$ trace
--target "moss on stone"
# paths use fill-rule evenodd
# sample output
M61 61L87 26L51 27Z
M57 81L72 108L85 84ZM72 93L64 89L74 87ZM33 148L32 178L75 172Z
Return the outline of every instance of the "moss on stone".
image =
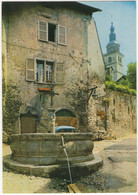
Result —
M18 130L17 131L16 126L15 124L17 120L18 115L20 107L22 104L21 100L20 99L20 92L17 86L15 86L11 84L7 85L7 87L5 100L5 104L3 106L3 131L4 131L9 135L10 135L17 132Z

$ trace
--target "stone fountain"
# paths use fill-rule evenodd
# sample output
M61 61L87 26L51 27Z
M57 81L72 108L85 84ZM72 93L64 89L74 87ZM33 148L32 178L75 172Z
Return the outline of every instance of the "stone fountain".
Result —
M48 177L54 176L54 177L68 174L66 157L63 149L62 136L64 137L64 141L65 147L69 157L71 171L74 178L76 176L85 175L91 173L99 168L102 164L102 159L99 157L93 155L93 149L94 145L92 141L92 133L64 133L60 134L48 133L30 133L28 134L16 134L12 136L12 141L11 145L12 155L4 157L4 162L5 166L11 169L20 173Z
M12 141L10 146L11 148L12 154L4 157L4 165L9 168L20 173L24 174L28 174L37 176L52 177L57 177L64 176L68 174L67 157L68 154L68 159L72 176L75 177L88 174L93 172L97 170L103 163L102 159L98 156L94 156L93 153L94 144L92 140L93 134L91 133L53 133L51 129L51 133L28 133L16 134L12 135ZM25 114L25 120L29 113L33 114L37 114L29 108ZM67 155L65 155L64 148L66 149ZM53 124L53 121L51 116L51 120Z

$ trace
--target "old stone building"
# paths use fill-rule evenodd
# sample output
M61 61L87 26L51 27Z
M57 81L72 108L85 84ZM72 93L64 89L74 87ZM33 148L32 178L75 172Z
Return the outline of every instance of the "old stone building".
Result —
M50 125L69 125L76 126L80 132L104 130L103 125L101 128L97 120L97 111L102 105L102 98L105 94L105 69L100 47L96 26L93 16L94 13L101 10L75 2L19 2L3 2L2 29L2 49L3 71L3 130L9 134L31 132L52 132L54 128Z
M113 81L117 81L119 79L123 76L123 56L124 56L120 51L120 45L116 40L116 35L114 31L115 28L114 27L112 22L111 24L109 37L109 41L106 47L107 51L106 55L105 53L104 55L104 59L106 66L106 73L110 75L111 76Z

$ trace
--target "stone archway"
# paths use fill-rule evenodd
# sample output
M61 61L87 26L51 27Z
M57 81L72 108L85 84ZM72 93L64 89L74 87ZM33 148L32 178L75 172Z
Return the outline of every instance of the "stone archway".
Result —
M56 110L55 116L56 114L56 118L55 125L58 126L72 126L76 128L77 128L77 118L74 112L68 109L64 108L65 109L61 109L57 111Z

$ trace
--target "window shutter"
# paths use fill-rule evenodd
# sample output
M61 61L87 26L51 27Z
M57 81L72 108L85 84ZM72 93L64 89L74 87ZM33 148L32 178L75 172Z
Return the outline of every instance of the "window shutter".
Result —
M35 79L35 66L34 59L27 59L26 66L26 80L29 81L34 81Z
M58 43L63 45L67 45L67 38L66 27L64 26L58 25Z
M56 64L56 82L59 83L63 83L64 81L64 65L60 63Z
M38 21L38 38L39 40L48 41L48 23L43 21Z

